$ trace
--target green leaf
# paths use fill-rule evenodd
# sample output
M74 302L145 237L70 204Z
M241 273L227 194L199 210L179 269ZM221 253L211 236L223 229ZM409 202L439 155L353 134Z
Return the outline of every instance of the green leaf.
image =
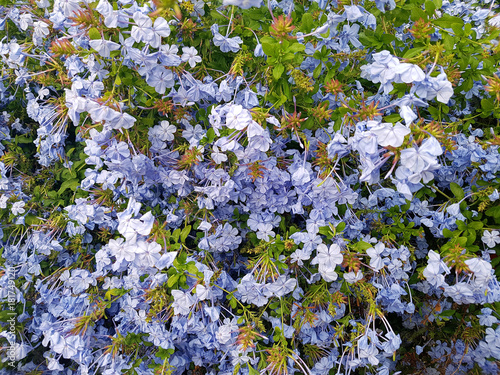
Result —
M300 52L305 50L305 45L298 43L293 43L288 49L288 51L295 53Z
M446 310L444 311L440 314L438 314L442 317L446 317L451 316L455 313L455 310Z
M469 227L476 230L481 230L479 229L483 228L484 224L482 222L476 221L474 221L470 223L469 222L468 227Z
M434 3L435 2L430 1L426 1L425 4L425 10L428 16L432 16L434 14L436 7Z
M464 32L465 36L469 36L471 34L472 26L470 23L466 23L464 27Z
M427 48L425 47L420 47L418 48L412 48L405 52L405 53L403 56L403 58L409 59L410 58L420 55L422 51L423 51Z
M194 262L189 262L187 266L187 271L192 274L195 275L198 273L198 269L195 264Z
M467 236L468 240L466 244L466 246L470 246L475 242L477 235L475 230L474 229L470 229L468 230L467 231Z
M301 22L300 31L301 31L305 33L310 33L314 25L314 22L313 17L311 13L304 13L304 16L303 14Z
M496 258L492 259L491 263L493 268L494 270L495 268L495 274L498 276L500 272L500 267L497 266L500 264L500 258L498 255Z
M282 64L278 64L274 67L273 72L273 77L275 80L279 80L279 79L283 73L285 69L283 65Z
M236 308L237 304L237 302L234 297L231 297L229 300L230 306L234 309Z
M170 288L174 286L180 278L181 274L175 274L170 277L169 278L167 282L167 286Z
M410 14L410 18L412 21L416 21L420 19L427 20L428 18L427 14L421 9L419 8L413 8Z
M456 42L455 39L457 39L453 36L445 33L443 33L443 44L446 50L448 51L452 51Z
M457 184L453 182L451 183L450 184L450 188L455 197L460 200L464 198L465 195L463 189Z
M321 63L314 69L313 74L313 78L317 79L321 73L322 69L322 65Z
M62 175L61 175L64 180L67 180L78 177L77 176L77 175L74 171L70 169L67 169L63 171Z
M296 55L293 53L287 53L283 56L282 56L281 60L283 63L292 61L295 57Z
M249 375L259 375L260 373L259 371L254 369L252 366L248 365L249 373Z
M215 137L215 132L213 128L212 127L207 130L206 136L208 140L208 143L212 143L214 141Z
M46 194L50 197L48 198L55 199L58 197L58 193L56 191L52 190L50 191Z
M398 121L402 120L401 119L400 115L396 113L383 117L386 122L395 123Z
M452 238L453 236L453 232L446 228L444 228L443 231L443 236L447 238Z
M495 105L493 99L491 98L486 98L481 100L481 107L485 113L489 115L489 113L493 111L495 109Z
M262 43L263 52L268 56L273 56L276 54L277 50L273 44L267 43Z
M7 309L5 310L0 311L0 321L5 322L6 322L13 317L14 317L17 315L14 311L8 310Z
M18 144L28 144L33 142L33 139L29 137L25 136L16 136L15 138L15 142Z
M338 233L342 232L345 228L346 226L345 222L341 222L337 225L336 229L337 233Z
M328 226L324 226L319 228L319 233L328 237L329 238L331 238L331 233L332 235L330 228Z
M286 95L289 100L292 100L292 94L290 88L290 87L287 81L283 80L282 79L282 84L281 86L282 92L285 96Z
M465 35L465 33L463 23L462 24L456 23L454 23L450 25L452 29L456 36L461 37Z
M184 227L180 235L181 241L183 243L184 243L191 230L191 225L187 225L189 226Z
M122 296L126 294L131 289L118 288L114 288L109 290L105 293L105 299L109 301L112 300L112 297L117 296Z
M101 39L101 35L98 29L94 27L89 30L89 37L91 40L100 39Z
M484 213L488 216L496 218L500 218L500 206L494 206L490 208Z
M80 184L80 180L78 179L69 179L71 180L67 180L62 183L60 188L58 191L58 195L62 194L65 190L70 189L73 191L75 191Z
M466 226L464 221L460 220L456 220L456 222L457 226L460 231L463 231L467 229L467 226Z
M159 347L159 348L155 355L159 358L163 360L165 360L170 357L171 354L173 354L173 349L166 349Z
M386 34L382 34L380 37L380 40L384 43L388 45L397 38L393 35L389 33Z
M179 239L181 231L178 227L177 230L176 228L172 234L172 238L175 243L179 242Z
M281 94L280 99L275 103L275 107L279 107L285 103L288 99L286 95L285 94Z
M372 247L373 247L373 245L364 241L359 241L359 242L353 245L353 247L359 251L363 251L368 249Z
M226 19L224 15L222 15L222 13L215 10L211 10L210 13L211 18L212 18L216 20L225 21Z
M440 112L437 107L429 106L428 109L429 113L431 114L434 119L438 119L440 116Z
M452 25L458 25L458 27L463 28L464 22L461 18L453 16L451 16L447 14L443 14L439 19L433 20L434 24L443 28L449 28L454 26Z
M29 214L25 216L25 224L30 225L30 226L34 224L38 224L40 223L40 219L34 215L33 214Z

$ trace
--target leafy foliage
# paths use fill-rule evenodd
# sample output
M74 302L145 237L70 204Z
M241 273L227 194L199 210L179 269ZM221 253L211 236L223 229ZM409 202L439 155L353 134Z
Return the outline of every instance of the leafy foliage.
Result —
M395 374L498 374L500 357L500 205L500 126L500 9L494 1L388 0L340 1L182 0L18 1L0 1L0 281L1 373L198 374Z

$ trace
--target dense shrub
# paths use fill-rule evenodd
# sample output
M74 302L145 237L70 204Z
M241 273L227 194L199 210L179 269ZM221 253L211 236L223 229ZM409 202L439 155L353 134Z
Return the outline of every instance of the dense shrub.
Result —
M250 0L135 1L0 0L0 174L0 230L1 372L27 374L317 374L498 374L500 357L499 286L500 224L500 126L500 7L495 1L367 0L272 1Z

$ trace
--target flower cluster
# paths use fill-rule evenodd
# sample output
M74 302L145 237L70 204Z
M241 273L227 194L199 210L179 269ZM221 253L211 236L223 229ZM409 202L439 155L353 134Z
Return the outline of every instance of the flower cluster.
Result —
M500 126L500 7L494 1L446 0L397 2L390 0L335 1L187 0L98 0L1 1L0 10L0 299L0 372L8 374L264 374L498 374L500 370Z

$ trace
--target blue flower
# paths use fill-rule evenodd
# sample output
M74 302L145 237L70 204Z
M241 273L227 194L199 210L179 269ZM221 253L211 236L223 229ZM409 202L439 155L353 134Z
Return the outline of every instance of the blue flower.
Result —
M117 50L121 47L120 46L119 44L108 40L102 39L95 39L97 40L93 40L89 41L89 45L95 50L103 57L108 58L110 57L110 52L113 51Z
M484 232L483 230L483 235L481 238L483 243L485 243L488 247L492 248L496 246L498 244L500 244L500 235L499 231L493 230L494 231L489 231L485 230Z
M202 61L201 57L197 55L198 51L193 47L182 47L183 55L182 53L181 60L184 62L188 62L189 64L192 68L198 63Z
M379 10L383 12L384 12L387 10L393 10L396 6L396 4L394 0L375 0L376 5Z
M243 42L241 38L239 37L233 37L231 38L223 36L219 33L217 31L214 35L214 39L213 40L215 45L219 47L220 47L221 51L226 53L229 52L234 52L234 53L239 51L241 47L240 46Z
M241 105L231 105L229 110L226 115L226 126L231 129L242 130L246 128L250 123L252 119L250 112L242 107Z
M172 290L172 296L174 297L174 301L172 305L175 314L188 315L191 310L191 307L195 304L195 300L189 292L185 292L178 290Z
M297 285L297 280L292 278L288 278L284 275L280 275L274 283L266 284L264 287L264 294L268 297L274 296L278 297L282 297L290 293L294 290Z
M400 63L395 67L395 71L399 76L400 80L405 83L411 83L423 81L425 78L425 74L419 66L413 64L405 63Z
M11 213L16 216L21 214L25 213L25 208L24 210L25 202L23 201L18 201L14 203L11 208Z
M445 285L444 277L441 273L449 274L450 272L449 268L446 265L440 258L440 255L432 250L430 250L428 254L429 258L428 264L426 268L425 268L423 272L423 276L428 280L431 285L438 287Z
M384 262L381 256L384 252L386 246L382 243L380 242L375 245L375 246L370 248L366 250L366 252L370 257L370 267L372 267L375 271L379 271L383 268L385 267Z
M133 15L133 20L134 18L135 25L132 26L131 35L137 43L147 40L151 35L151 28L153 23L150 17L144 14L137 10Z
M234 5L239 7L243 9L248 9L251 7L260 7L262 4L262 0L223 0L223 5L227 6L230 5Z
M240 300L244 303L251 303L259 307L264 305L268 302L268 298L263 294L264 290L262 284L256 282L252 274L248 274L243 277L238 285L237 290L241 296Z
M398 122L393 126L389 123L382 123L370 129L372 133L376 134L378 144L383 147L391 146L394 147L400 147L403 143L405 136L411 133L410 129L402 125Z

